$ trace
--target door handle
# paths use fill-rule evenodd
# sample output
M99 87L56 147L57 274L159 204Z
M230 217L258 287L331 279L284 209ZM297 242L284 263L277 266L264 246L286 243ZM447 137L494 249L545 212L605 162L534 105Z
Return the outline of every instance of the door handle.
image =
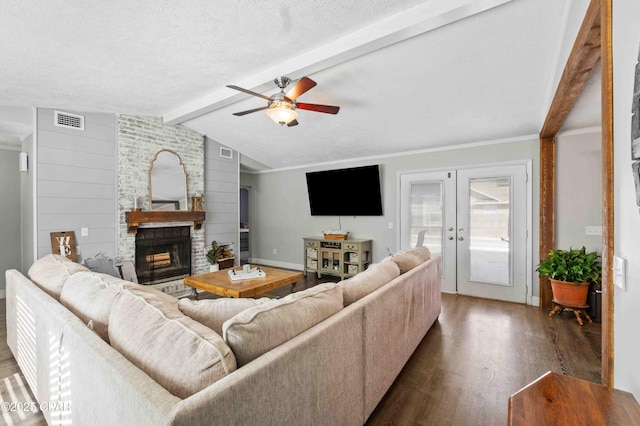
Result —
M461 232L464 230L463 228L459 228L458 231Z
M461 236L459 236L458 239L459 241L463 241L465 239Z
M448 238L449 240L453 240L455 238L453 236L449 236Z

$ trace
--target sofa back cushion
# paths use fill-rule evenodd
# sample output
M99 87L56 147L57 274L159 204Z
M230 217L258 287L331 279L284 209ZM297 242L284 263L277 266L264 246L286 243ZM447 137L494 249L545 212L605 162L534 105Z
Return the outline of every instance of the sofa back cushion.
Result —
M223 324L223 337L234 353L239 367L245 365L254 359L296 336L339 311L343 306L342 288L335 283L327 283L318 285L303 291L295 293L269 303L261 304L243 311Z
M423 262L419 257L412 253L404 251L400 251L392 256L391 260L397 264L400 270L400 274L404 274L415 267L419 265Z
M386 261L377 264L373 264L366 270L350 278L339 283L342 288L345 307L351 304L379 288L400 275L400 270L396 262Z
M143 371L171 393L180 398L187 398L234 371L236 367L235 357L221 337L209 328L182 314L177 307L178 300L161 292L151 292L137 286L122 290L113 304L109 320L108 334L112 346L131 362Z
M126 285L131 284L107 274L88 272L78 272L68 278L60 293L60 301L63 305L77 316L104 340L108 343L108 322L112 305L116 297Z
M431 253L429 249L425 246L419 246L410 250L409 253L414 255L419 258L422 262L424 262L430 259L431 259Z
M57 300L59 300L61 291L65 283L70 276L77 272L85 271L89 271L89 269L63 256L54 254L49 254L36 261L30 268L28 272L29 278L42 289Z
M265 298L256 299L250 298L223 298L217 299L191 300L187 298L179 299L178 307L182 313L210 328L218 334L223 336L222 326L225 321L233 317L243 311L263 303L271 302L273 299Z

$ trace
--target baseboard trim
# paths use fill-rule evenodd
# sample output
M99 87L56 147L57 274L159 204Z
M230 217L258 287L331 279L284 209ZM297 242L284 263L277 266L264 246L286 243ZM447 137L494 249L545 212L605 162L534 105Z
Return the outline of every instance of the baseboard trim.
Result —
M539 296L532 296L529 304L532 306L539 306L540 302L540 300Z
M302 264L291 263L287 262L281 262L268 259L254 258L250 258L248 262L252 263L275 267L279 268L296 270L301 271L304 269Z

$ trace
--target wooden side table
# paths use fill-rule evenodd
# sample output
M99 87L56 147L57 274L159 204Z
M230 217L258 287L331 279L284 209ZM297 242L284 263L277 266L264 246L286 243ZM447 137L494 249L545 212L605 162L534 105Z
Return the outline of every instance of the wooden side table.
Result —
M509 425L612 425L640 425L640 406L631 393L614 389L587 381L566 376L553 372L549 372L514 394L509 398L508 421Z

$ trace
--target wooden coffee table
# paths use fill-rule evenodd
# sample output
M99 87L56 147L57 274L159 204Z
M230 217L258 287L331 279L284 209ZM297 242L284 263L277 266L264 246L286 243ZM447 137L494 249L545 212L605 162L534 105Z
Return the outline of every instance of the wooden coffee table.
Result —
M290 284L294 284L303 279L303 273L262 266L260 268L265 272L266 277L233 281L229 278L228 269L192 276L184 279L184 284L193 287L194 289L200 289L221 296L234 297L238 298L243 297L252 297L266 292L270 290L282 287ZM235 270L241 270L242 268L236 266Z

